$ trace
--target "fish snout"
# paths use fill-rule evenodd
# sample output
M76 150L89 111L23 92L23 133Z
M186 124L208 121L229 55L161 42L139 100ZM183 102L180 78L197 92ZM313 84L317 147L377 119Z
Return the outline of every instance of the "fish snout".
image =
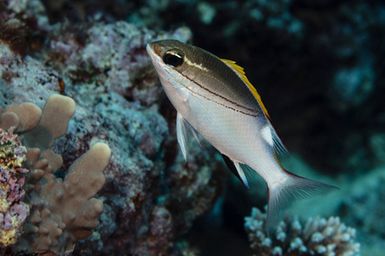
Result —
M162 54L162 48L159 44L155 42L152 42L147 44L146 49L149 55L152 56L156 55L156 56L160 57Z

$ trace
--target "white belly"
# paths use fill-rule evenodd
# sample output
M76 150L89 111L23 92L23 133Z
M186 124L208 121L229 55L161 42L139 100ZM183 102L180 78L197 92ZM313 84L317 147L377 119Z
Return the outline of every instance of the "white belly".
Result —
M244 163L250 162L251 153L255 156L255 150L258 150L258 131L259 129L256 117L245 115L206 99L195 97L190 100L190 115L186 118L197 131L216 148L222 153L237 161Z
M176 87L172 85L166 80L161 79L165 91L169 99L180 114L210 143L219 151L231 159L250 166L262 176L267 181L273 179L280 178L282 174L281 169L273 157L270 145L262 138L261 133L262 125L257 117L243 114L225 106L219 104L203 97L192 94L190 90L183 86Z
M244 163L248 162L247 156L252 152L255 154L255 150L259 150L257 145L259 140L258 131L260 129L256 117L242 114L226 107L204 98L196 95L192 95L189 90L182 86L176 88L165 81L162 81L166 94L179 113L209 142L218 150L222 153L230 157L234 160Z

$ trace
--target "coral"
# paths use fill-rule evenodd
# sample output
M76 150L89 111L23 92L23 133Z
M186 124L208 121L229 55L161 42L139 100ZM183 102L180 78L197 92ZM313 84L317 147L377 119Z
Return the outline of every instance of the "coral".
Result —
M18 54L23 56L40 48L43 43L45 31L49 27L48 20L45 15L45 9L42 3L38 0L18 1L20 0L5 0L0 3L0 28L2 32L0 35L0 41L5 43Z
M132 24L123 21L119 21L111 24L97 23L83 32L85 37L81 43L76 40L77 35L70 31L58 31L59 34L54 36L50 43L49 55L45 57L58 68L75 83L81 83L85 86L75 89L68 85L65 93L74 94L75 98L82 98L83 105L96 103L89 101L97 99L96 94L100 94L107 90L114 91L127 98L139 101L144 105L151 105L156 102L162 92L161 87L157 86L157 77L151 68L145 48L146 43L156 39L171 37L183 41L187 41L191 35L187 28L179 28L171 35L161 34L157 35L152 31L143 28L141 29ZM95 91L91 95L90 91Z
M35 3L40 1L9 1L7 8L30 17L32 12L37 17L49 17L51 21L67 21L75 29L82 30L77 36L63 40L66 32L48 42L58 55L83 60L86 68L75 69L79 71L89 70L101 73L73 73L72 76L98 78L109 75L107 82L115 86L121 84L128 89L126 96L131 98L140 97L142 101L146 101L145 93L135 86L130 87L132 82L153 80L154 76L148 69L138 70L140 74L127 73L120 64L131 66L130 55L139 55L132 51L127 55L125 49L132 42L118 43L132 36L127 32L137 30L137 26L130 27L124 22L120 22L119 29L114 24L116 20L128 20L133 23L161 29L189 24L194 31L194 43L223 57L234 58L245 66L251 81L256 83L271 112L278 130L288 147L303 154L310 163L331 171L370 169L384 158L371 154L371 134L361 133L362 129L383 133L384 122L382 116L383 104L379 95L384 94L384 79L380 79L382 72L382 61L385 55L382 45L385 25L383 17L385 7L382 1L376 0L371 4L365 2L288 0L207 1L203 0L185 1L147 1L125 2L114 0L107 2L86 0L81 3L65 0L55 2L45 1L44 13L35 8L26 8L25 2ZM151 102L155 102L160 88L151 87ZM154 35L153 31L140 28L138 34ZM97 60L101 62L93 70L87 68ZM291 95L276 102L277 95ZM89 35L95 43L84 41ZM110 65L104 56L108 56L114 63ZM95 26L89 26L87 20L93 20ZM106 26L99 21L112 21ZM319 160L318 155L324 155L324 161ZM295 124L285 125L292 120L296 120ZM142 87L154 82L143 82ZM124 53L115 55L111 52ZM370 119L374 122L364 122ZM85 58L89 53L90 59ZM48 37L56 33L49 33Z
M207 231L216 225L229 225L236 230L233 234L241 240L242 218L248 209L246 201L256 200L252 204L261 206L264 202L256 193L263 193L261 185L248 193L237 183L222 194L226 177L218 155L203 143L203 148L193 143L189 146L189 161L184 163L177 147L175 136L175 113L163 93L145 50L145 45L150 41L165 38L174 38L185 42L194 39L194 44L221 56L235 59L245 67L250 78L261 92L278 131L290 150L302 153L311 164L317 164L327 170L368 170L379 161L383 162L384 126L383 109L384 79L380 79L383 72L384 4L377 0L369 4L363 2L290 0L207 1L203 0L157 1L150 0L142 1L76 1L4 0L0 4L0 106L8 109L12 103L36 114L18 117L27 110L17 110L2 117L2 128L14 124L24 144L40 148L28 151L30 173L24 188L38 204L30 206L32 214L25 226L26 233L14 250L49 250L63 253L72 249L80 234L91 235L75 244L74 254L87 255L124 254L133 255L187 255L197 253L181 241L182 236L190 231L194 222L199 229L202 225L197 219L210 209L220 193L223 203L216 207L215 224L205 225ZM68 212L53 202L43 206L42 201L52 201L53 197L40 196L34 187L47 183L58 188L66 198L67 170L98 141L105 141L111 147L112 157L104 172L105 184L98 192L97 201L90 199L95 214L99 214L98 202L103 201L103 210L98 217L100 222L95 228L97 217L93 218L92 225L79 227L67 221ZM383 240L380 225L374 225L381 216L381 206L376 212L375 203L383 199L361 192L349 197L337 213L357 228L361 226ZM51 138L50 131L32 128L38 126L42 108L50 96L59 93L70 97L77 102L77 109L67 127L67 133L60 137ZM37 228L51 225L59 228L45 234L31 232ZM49 211L54 218L39 222L45 211ZM381 186L375 185L367 190L374 194ZM42 247L32 243L33 233L37 238ZM54 238L51 245L46 244L49 233ZM373 213L373 217L364 218L367 209ZM368 201L368 208L360 199L361 197ZM80 232L71 231L80 228Z
M119 254L123 251L129 254L167 255L176 251L179 239L191 228L193 221L209 209L220 190L224 177L218 160L212 161L213 149L199 148L193 145L188 163L184 163L177 147L175 133L175 112L170 111L171 105L165 98L145 49L146 44L150 41L165 38L174 38L184 41L190 40L191 34L188 28L183 27L170 32L156 32L122 21L108 23L93 20L93 22L76 25L70 23L45 27L49 31L41 48L22 57L6 42L0 44L0 105L6 107L13 103L30 102L42 107L51 94L60 93L69 96L77 102L77 109L72 118L65 135L56 139L45 138L46 133L39 133L39 128L24 139L30 143L42 149L40 154L45 158L45 149L53 150L62 157L62 166L54 175L65 179L66 171L94 142L105 141L111 148L111 160L104 173L106 179L105 184L98 194L98 198L103 201L103 211L100 215L100 223L92 232L89 238L76 243L74 254L91 255ZM23 250L29 248L31 235L26 235L15 249ZM62 251L73 246L61 244ZM55 212L56 206L48 206L50 212ZM156 239L160 233L163 239Z
M4 130L0 127L0 246L8 246L14 244L22 231L22 227L25 220L29 213L29 206L22 201L24 197L25 192L23 189L25 179L25 175L29 170L22 167L26 159L26 148L21 143L17 135L13 134L13 130Z
M28 196L28 203L31 213L25 225L25 229L16 246L21 251L44 253L48 252L59 253L72 251L76 241L87 237L91 234L91 230L97 226L99 217L102 211L103 202L93 197L102 187L105 181L103 171L107 165L110 157L110 149L106 144L98 143L92 146L90 150L75 161L70 167L64 179L60 179L55 176L55 171L61 167L63 162L61 156L53 152L50 148L56 139L65 134L69 120L75 111L75 103L71 98L59 95L51 95L42 110L34 104L29 103L15 104L10 106L1 114L0 123L2 127L15 129L16 132L23 132L21 138L27 146L22 159L13 158L18 161L26 160L30 171L27 177L25 189ZM21 164L9 161L8 166L17 166Z
M37 167L43 165L42 161L47 159L41 159L35 163L34 175L33 179L37 180L34 187L34 191L30 191L32 210L29 220L28 226L19 243L19 249L23 248L27 242L26 250L34 252L51 252L58 253L67 252L72 252L76 241L87 238L98 224L98 220L103 208L103 201L92 197L103 187L105 181L103 170L107 166L110 155L110 149L106 144L98 143L91 147L91 149L83 155L71 165L66 176L63 180L57 178L49 171ZM45 167L51 166L53 164L48 162ZM39 185L41 179L45 182Z
M275 255L336 255L349 256L358 255L360 246L355 240L356 233L355 229L345 226L338 217L330 217L327 219L318 217L309 219L305 221L300 221L297 217L290 220L281 221L271 235L266 233L264 227L266 219L266 215L256 208L252 208L251 216L245 218L245 228L248 234L252 250L258 255L266 256Z

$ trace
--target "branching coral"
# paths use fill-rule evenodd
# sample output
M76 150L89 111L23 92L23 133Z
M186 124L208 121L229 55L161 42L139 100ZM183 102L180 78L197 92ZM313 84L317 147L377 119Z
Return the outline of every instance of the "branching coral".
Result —
M265 256L278 255L292 256L297 255L340 256L349 256L358 255L359 251L359 244L355 242L355 229L345 226L338 217L331 217L327 219L321 218L310 218L305 222L295 218L291 220L281 221L271 237L264 231L264 224L267 216L256 208L253 208L251 216L245 218L245 228L248 233L252 248L257 255Z
M21 231L24 222L29 213L29 206L22 201L25 193L22 187L25 179L24 174L29 171L21 166L26 158L26 148L21 143L17 135L13 134L12 129L8 131L0 128L0 246L8 246L15 243Z
M19 166L25 158L31 171L25 188L28 196L28 202L31 208L31 214L25 227L25 231L21 237L17 247L21 250L32 252L47 252L60 253L73 250L73 246L77 240L86 238L97 225L99 216L103 208L102 201L92 197L101 189L105 181L103 171L108 164L111 152L107 144L99 143L92 146L90 150L72 164L64 180L57 178L53 173L61 167L63 162L61 156L53 152L50 147L54 140L66 132L68 122L75 110L75 103L71 98L58 95L50 96L42 112L35 104L25 103L10 106L0 117L0 125L4 128L15 129L16 132L23 132L22 138L28 147L24 154L24 158L19 159L14 157L17 162L13 164L9 161L8 165ZM14 149L14 153L21 151Z

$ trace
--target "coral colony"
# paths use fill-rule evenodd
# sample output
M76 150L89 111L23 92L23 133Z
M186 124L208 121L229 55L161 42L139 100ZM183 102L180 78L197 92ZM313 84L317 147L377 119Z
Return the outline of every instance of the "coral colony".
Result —
M266 219L266 215L256 208L252 208L251 216L245 218L245 228L248 233L249 239L251 243L251 247L256 255L266 256L299 255L310 255L335 256L339 255L350 256L356 255L359 251L359 244L355 242L356 233L355 229L350 228L341 223L339 217L331 217L327 219L317 217L313 219L311 218L305 221L301 221L297 218L290 220L286 220L281 222L271 236L265 232L264 226Z
M385 113L383 101L384 89L383 68L385 32L385 5L379 0L369 4L358 1L253 0L239 1L151 1L86 0L82 1L0 0L0 255L131 255L138 256L249 255L382 256L385 233L384 206ZM317 214L310 210L298 217L286 216L274 230L266 233L264 208L266 195L261 184L252 180L248 191L227 170L219 154L204 142L188 141L189 157L186 163L177 145L174 110L164 95L146 50L147 43L165 38L194 43L222 57L234 59L245 67L250 79L260 92L287 148L301 156L290 156L294 161L290 169L304 172L297 174L327 181L340 187L340 191L317 203ZM304 168L308 162L312 167Z
M49 98L42 110L34 104L26 103L12 105L0 113L1 141L1 236L1 246L8 246L14 244L18 241L17 250L36 253L50 252L59 253L73 250L74 242L89 236L93 227L97 226L99 217L103 208L102 201L91 197L100 190L105 181L103 171L107 165L110 157L110 149L106 144L97 143L87 152L74 162L69 168L67 175L64 180L56 178L54 172L64 164L61 156L53 152L50 147L55 139L62 136L66 131L68 122L75 110L74 100L64 96L54 95ZM22 139L33 146L24 147L21 143ZM43 141L45 145L41 149L35 146ZM28 169L21 168L25 165ZM29 196L24 198L25 193ZM19 138L18 133L22 133Z

